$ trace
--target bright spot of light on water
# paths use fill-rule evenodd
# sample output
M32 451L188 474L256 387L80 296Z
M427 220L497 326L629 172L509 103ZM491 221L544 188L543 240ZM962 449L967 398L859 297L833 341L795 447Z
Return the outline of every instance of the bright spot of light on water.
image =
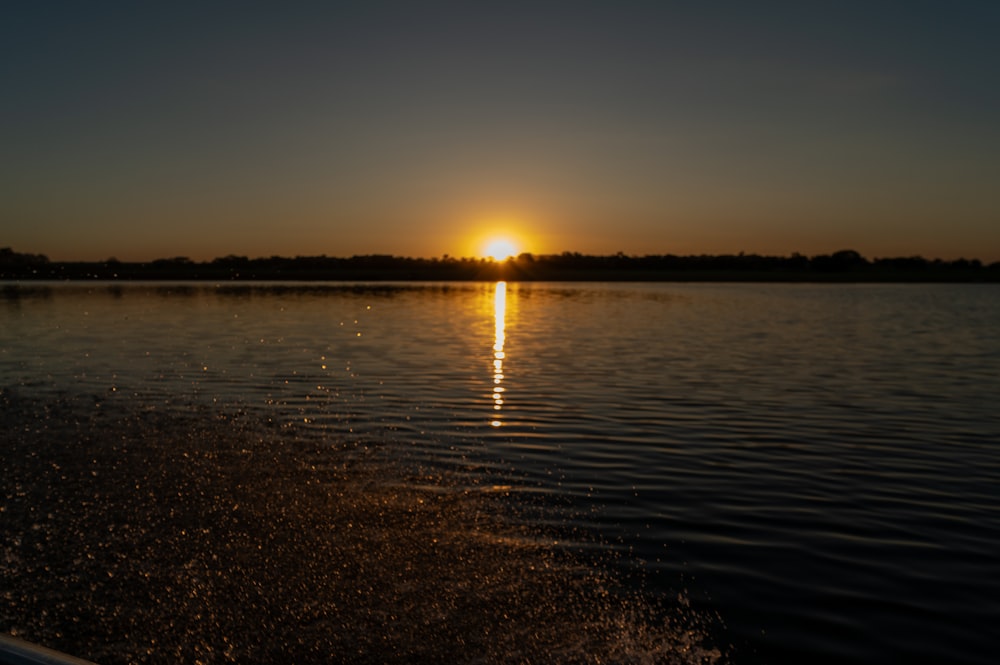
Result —
M493 379L495 385L492 397L495 411L500 411L503 403L502 395L504 388L500 385L504 379L503 370L505 335L506 301L506 282L500 281L495 285L494 300L495 337L493 348L494 352L493 368L494 366ZM498 427L503 423L498 419L491 421L491 426Z

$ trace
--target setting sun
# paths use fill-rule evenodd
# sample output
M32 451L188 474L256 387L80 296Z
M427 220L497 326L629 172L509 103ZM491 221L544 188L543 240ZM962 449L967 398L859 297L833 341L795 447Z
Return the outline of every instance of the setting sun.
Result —
M514 242L508 238L503 237L489 239L485 244L484 255L496 261L503 261L517 254L518 249Z

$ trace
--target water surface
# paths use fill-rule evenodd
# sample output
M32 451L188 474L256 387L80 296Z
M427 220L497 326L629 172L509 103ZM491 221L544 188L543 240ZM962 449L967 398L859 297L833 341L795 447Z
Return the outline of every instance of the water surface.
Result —
M447 474L452 487L500 487L522 524L553 536L553 551L564 549L611 572L642 597L683 598L708 625L706 639L737 663L862 662L991 662L998 645L992 630L1000 610L1000 451L1000 421L995 404L1000 388L1000 288L988 285L831 285L485 284L83 284L7 285L0 304L0 383L22 403L41 404L74 394L103 407L125 403L162 412L212 414L237 408L301 442L337 442L337 454L386 459L424 474Z

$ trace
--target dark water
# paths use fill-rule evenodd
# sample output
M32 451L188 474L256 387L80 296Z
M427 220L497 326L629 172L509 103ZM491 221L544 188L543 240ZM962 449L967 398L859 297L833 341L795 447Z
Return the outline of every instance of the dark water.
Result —
M0 306L0 383L28 415L40 405L81 395L104 408L114 404L203 417L235 408L303 442L340 442L331 456L362 456L421 471L401 482L413 492L445 473L452 488L499 488L521 528L549 535L544 561L562 550L618 579L625 589L662 609L638 620L664 624L662 600L678 597L700 626L695 662L719 656L737 663L994 662L1000 604L1000 289L994 286L894 285L885 286L596 284L468 285L89 285L6 286ZM661 649L617 647L620 662L670 661ZM621 616L601 610L592 621L610 626ZM542 607L538 616L571 622ZM8 539L22 527L7 520ZM449 516L459 525L469 512Z

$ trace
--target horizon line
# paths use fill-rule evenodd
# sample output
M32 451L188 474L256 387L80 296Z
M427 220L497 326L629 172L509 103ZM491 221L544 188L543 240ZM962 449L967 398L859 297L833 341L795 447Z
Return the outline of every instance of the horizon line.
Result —
M485 256L456 256L446 253L436 256L412 256L387 253L368 253L336 256L326 254L266 255L250 256L231 253L208 259L196 260L184 255L164 256L146 260L122 260L112 255L105 259L51 259L43 253L18 252L8 246L0 248L0 259L18 257L49 263L132 264L145 264L157 262L208 264L219 261L234 260L256 261L310 259L345 260L372 258L423 261L445 261L495 263L499 264L524 260L566 257L637 259L670 257L683 258L745 258L754 257L774 259L812 259L824 257L850 257L856 260L872 261L906 259L918 259L932 263L977 262L984 266L999 264L1000 260L987 262L975 257L960 257L956 259L944 259L940 257L929 257L919 254L874 256L870 258L854 249L840 249L835 251L810 255L796 251L786 254L769 254L756 252L702 253L675 254L670 252L660 253L630 254L620 251L609 253L586 253L569 250L558 252L539 253L526 251L501 259Z

